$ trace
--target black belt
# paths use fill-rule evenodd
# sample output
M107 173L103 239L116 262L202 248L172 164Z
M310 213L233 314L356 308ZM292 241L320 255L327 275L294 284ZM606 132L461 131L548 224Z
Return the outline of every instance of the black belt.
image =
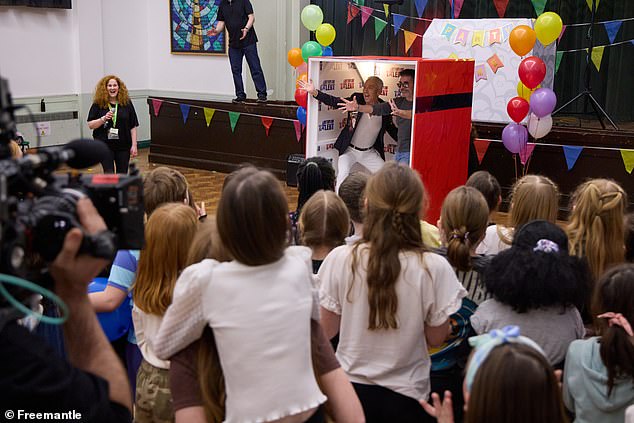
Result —
M353 149L357 150L358 151L365 152L363 151L368 151L374 148L373 146L365 148L361 148L356 146L352 144L348 145Z

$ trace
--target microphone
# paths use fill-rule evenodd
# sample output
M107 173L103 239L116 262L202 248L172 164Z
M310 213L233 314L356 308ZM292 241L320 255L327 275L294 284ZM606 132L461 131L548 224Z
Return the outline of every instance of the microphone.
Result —
M86 168L101 162L106 156L108 152L108 148L104 142L96 140L91 140L79 139L70 142L62 147L44 149L36 154L28 154L19 160L19 164L28 168L36 169L44 167L54 171L61 164L65 163L70 167L76 169L81 169Z

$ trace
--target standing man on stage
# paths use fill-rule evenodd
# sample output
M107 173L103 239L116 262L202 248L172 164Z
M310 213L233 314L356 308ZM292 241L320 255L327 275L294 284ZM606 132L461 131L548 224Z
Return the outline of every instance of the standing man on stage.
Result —
M257 37L253 25L255 19L253 9L249 0L221 0L217 15L217 25L211 29L211 35L216 35L222 32L226 26L229 37L229 47L228 52L235 88L236 98L232 100L235 104L247 101L242 78L242 66L244 56L246 58L257 93L259 102L263 103L267 101L267 90L264 76L257 50Z
M400 88L401 95L386 103L373 104L372 106L359 103L354 99L350 100L343 99L339 104L341 110L345 111L357 111L382 116L393 115L398 132L397 139L398 144L397 151L394 158L397 162L409 165L410 160L411 142L413 101L413 95L415 71L412 69L402 69L399 74L399 81L396 85Z
M386 131L395 139L397 132L388 113L386 116L371 115L372 107L381 104L389 105L378 97L383 87L383 81L375 75L367 78L363 85L363 93L354 93L347 99L358 106L363 104L367 109L361 110L348 110L348 116L345 126L340 133L333 147L338 150L339 154L337 169L337 176L336 191L348 175L353 165L358 162L374 174L384 165L385 158L383 137ZM319 101L333 107L337 107L345 99L329 95L315 89L312 81L308 82L299 81L300 88L306 91Z

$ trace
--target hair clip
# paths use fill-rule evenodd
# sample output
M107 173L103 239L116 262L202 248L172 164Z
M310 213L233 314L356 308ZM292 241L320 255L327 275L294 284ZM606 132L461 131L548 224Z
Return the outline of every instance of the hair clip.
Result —
M603 318L608 319L608 323L610 327L614 326L618 326L622 328L630 336L634 336L634 333L630 324L628 320L621 313L607 312L596 316L599 318Z
M312 166L310 165L317 167L319 167L317 163L313 161L309 161L306 165L308 166Z
M533 251L540 251L546 253L559 252L559 248L558 244L550 240L546 239L539 239L535 247L534 246Z
M454 231L450 237L450 239L463 239L466 241L468 241L468 237L470 233L471 232L465 232L464 235L461 236L458 232Z

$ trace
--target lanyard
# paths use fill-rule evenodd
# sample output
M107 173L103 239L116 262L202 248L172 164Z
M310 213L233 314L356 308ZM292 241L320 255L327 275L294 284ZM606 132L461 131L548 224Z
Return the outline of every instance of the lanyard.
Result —
M116 127L117 116L118 112L118 103L117 103L114 108L110 105L109 104L109 109L112 113L113 111L113 117L112 119L113 123L113 127Z

